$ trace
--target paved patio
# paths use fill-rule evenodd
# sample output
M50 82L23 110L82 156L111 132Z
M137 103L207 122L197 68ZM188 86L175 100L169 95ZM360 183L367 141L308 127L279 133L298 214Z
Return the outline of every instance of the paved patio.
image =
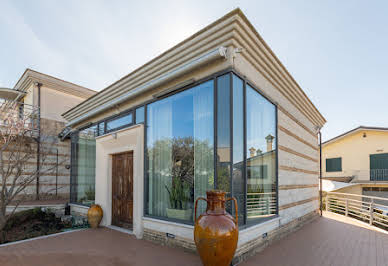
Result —
M184 252L182 250L156 245L148 241L136 240L133 236L110 229L105 228L97 230L90 229L7 246L0 248L0 265L4 266L13 265L71 266L80 265L84 266L93 265L115 266L122 265L155 265L159 266L168 265L201 265L198 255ZM372 229L368 226L347 218L329 213L323 217L306 226L282 240L275 243L247 261L241 264L242 266L261 265L361 265L388 265L388 234Z

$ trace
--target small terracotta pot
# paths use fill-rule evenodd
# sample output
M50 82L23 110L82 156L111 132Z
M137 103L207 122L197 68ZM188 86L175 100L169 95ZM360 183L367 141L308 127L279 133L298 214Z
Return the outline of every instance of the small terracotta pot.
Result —
M198 252L202 261L205 266L229 266L232 260L237 247L238 237L238 208L236 198L229 198L225 201L225 191L207 191L207 199L203 198L198 198L195 203L195 217L194 238ZM236 213L235 219L225 211L225 202L229 200L234 200ZM206 212L196 219L197 204L199 200L203 200L207 201L207 207Z
M90 224L91 228L98 228L103 216L103 211L100 205L96 204L94 205L92 205L88 210L87 216L89 224Z

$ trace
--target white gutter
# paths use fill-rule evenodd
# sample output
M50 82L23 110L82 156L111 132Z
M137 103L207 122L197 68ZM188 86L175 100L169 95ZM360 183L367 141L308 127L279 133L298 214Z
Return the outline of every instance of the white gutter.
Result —
M66 126L71 126L80 122L90 117L102 112L131 98L135 96L148 90L152 89L165 83L177 77L187 73L192 70L220 58L227 59L227 48L222 46L221 46L199 57L192 60L187 63L152 80L146 83L139 87L127 92L119 97L97 107L73 120L66 124Z

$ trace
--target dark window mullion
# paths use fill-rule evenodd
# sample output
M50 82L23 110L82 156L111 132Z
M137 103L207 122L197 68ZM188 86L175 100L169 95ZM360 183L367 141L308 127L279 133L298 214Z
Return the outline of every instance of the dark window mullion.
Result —
M246 81L244 78L243 83L243 137L243 146L244 144L243 151L243 170L244 190L244 205L243 203L244 209L244 223L242 224L246 225L247 223L247 166L246 162L247 158L246 154L247 152L246 146L247 148L247 142L246 113Z
M229 102L230 108L229 112L230 122L230 141L230 163L229 161L230 169L230 196L233 197L233 79L231 71L229 74L229 88L230 90L229 95L230 93ZM232 202L231 206L232 214L236 211L234 209L234 205Z
M218 155L217 149L218 145L217 144L218 137L217 139L218 129L218 121L217 117L218 111L217 113L218 104L218 100L217 96L218 88L217 80L218 79L214 78L214 118L213 116L214 122L214 167L214 189L217 189L218 187L218 179L217 177L218 173L217 168L218 164L217 153Z

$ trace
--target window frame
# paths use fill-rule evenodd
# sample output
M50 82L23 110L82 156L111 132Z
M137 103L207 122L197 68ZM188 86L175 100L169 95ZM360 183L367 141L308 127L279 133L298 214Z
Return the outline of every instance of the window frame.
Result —
M99 121L99 122L92 123L85 125L81 127L71 134L71 138L75 137L77 143L74 143L71 139L70 143L71 147L70 154L70 188L69 203L75 205L86 207L91 207L88 205L77 202L74 200L74 196L77 191L77 183L73 181L78 179L78 168L75 167L75 161L79 158L77 158L79 151L78 141L79 139L79 133L84 130L95 126L96 127L95 134L95 138L98 137L99 123L103 121Z
M109 118L105 120L105 122L104 127L105 125L104 131L105 133L103 134L107 134L130 126L134 124L134 113L132 109L131 110L125 111L115 116ZM122 125L111 129L108 129L108 123L117 120L126 116L129 116L127 115L131 115L131 122Z
M217 187L217 169L216 165L217 159L217 111L218 107L217 100L217 78L226 74L230 74L230 87L231 93L229 102L231 115L230 123L231 123L230 129L231 147L230 155L231 173L231 178L233 178L233 111L233 74L235 75L243 81L243 115L244 119L243 123L244 127L243 141L244 145L244 174L245 189L244 194L245 198L244 207L244 224L238 226L241 229L251 227L279 217L279 207L278 162L278 104L254 85L244 76L231 67L222 71L213 74L188 85L176 89L149 101L144 104L145 109L144 120L144 124L147 125L147 111L148 105L165 98L179 93L192 88L213 79L214 85L214 98L213 96L214 104L214 153L214 186ZM252 219L248 223L246 213L247 191L247 173L246 161L247 157L246 152L246 112L246 91L247 85L248 85L274 106L275 118L275 136L276 150L275 167L276 207L276 212L272 217ZM143 174L144 172L143 213L143 217L145 217L184 224L192 225L195 223L175 219L147 214L148 185L149 183L147 173L148 166L147 151L147 127L144 126L144 165ZM231 179L230 185L232 190L233 180Z

